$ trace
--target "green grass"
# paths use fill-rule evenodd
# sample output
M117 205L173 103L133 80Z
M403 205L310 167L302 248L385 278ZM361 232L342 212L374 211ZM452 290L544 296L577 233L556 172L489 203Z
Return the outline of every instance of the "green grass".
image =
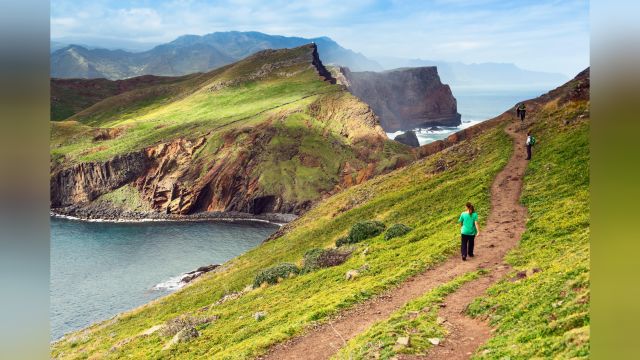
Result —
M589 238L589 119L574 120L588 109L588 104L580 103L558 108L550 106L535 117L533 131L537 138L533 157L526 172L522 202L529 210L529 219L519 247L508 255L508 262L515 268L511 278L491 287L486 295L473 303L469 311L473 316L487 317L496 329L494 337L476 353L475 359L589 358L589 308L589 277L590 271ZM519 280L514 280L516 271L526 271L529 276ZM541 269L536 274L533 269Z
M349 341L332 359L346 359L350 360L365 359L390 359L399 354L425 354L428 349L433 346L429 341L430 338L443 339L446 335L446 329L437 322L438 318L439 305L443 302L446 296L454 292L461 286L468 282L476 279L483 274L482 270L462 275L447 283L439 286L416 299L409 302L386 319L378 322L362 333ZM396 342L399 337L410 337L410 347L397 346Z
M152 209L149 205L140 195L137 189L131 185L127 184L111 192L98 197L95 201L99 203L104 202L108 203L114 207L130 211L149 211Z
M82 163L107 161L118 155L139 151L177 140L205 140L206 144L191 157L189 169L176 180L182 188L192 188L201 182L211 169L223 167L225 171L217 173L217 179L238 171L232 167L241 168L242 181L252 186L250 196L274 196L284 201L287 209L306 207L323 196L343 186L343 166L348 165L354 176L371 164L376 166L367 176L388 172L400 162L407 163L415 159L411 149L387 139L382 129L370 125L373 115L368 107L341 87L321 80L311 62L309 46L253 56L234 64L206 73L179 78L161 79L167 83L145 86L107 98L79 112L67 120L51 122L50 148L53 172ZM271 69L275 64L281 64L274 70L265 73L264 67ZM95 135L108 132L113 135L100 137Z
M399 170L348 189L322 202L290 225L292 229L284 236L266 243L228 262L221 271L206 276L180 291L116 318L69 335L52 346L52 356L59 358L117 358L129 356L135 358L201 358L238 359L252 358L264 352L270 346L300 333L311 324L328 320L331 315L393 287L409 277L445 260L457 250L459 238L454 223L467 201L475 202L482 220L489 213L489 188L496 174L505 164L511 154L511 142L501 128L495 128L478 137ZM344 264L285 279L278 284L256 288L236 299L215 306L211 305L227 294L245 289L261 270L286 262L301 266L304 253L310 249L332 247L336 239L347 234L352 225L359 221L369 219L382 221L388 226L400 223L413 227L412 231L402 237L386 240L382 234L354 245L354 252ZM169 339L159 334L141 337L135 336L142 331L181 315L219 316L218 320L200 329L200 336L188 342L177 344L169 350L160 350ZM345 280L346 270L360 268L366 264L368 268L355 280ZM445 157L451 166L447 171L438 172L434 162ZM265 318L258 322L252 316L259 311L267 312Z

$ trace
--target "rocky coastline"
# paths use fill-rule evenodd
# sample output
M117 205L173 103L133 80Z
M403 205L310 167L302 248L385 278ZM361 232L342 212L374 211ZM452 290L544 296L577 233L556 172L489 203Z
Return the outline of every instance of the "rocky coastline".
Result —
M55 217L64 218L82 221L95 222L135 222L158 221L181 221L185 222L194 221L251 221L272 223L281 226L294 220L297 216L293 214L277 213L272 213L254 214L239 212L200 212L186 215L174 214L167 214L150 211L146 212L142 211L132 211L119 209L106 206L96 206L84 207L76 205L71 206L55 208L50 209L50 216Z

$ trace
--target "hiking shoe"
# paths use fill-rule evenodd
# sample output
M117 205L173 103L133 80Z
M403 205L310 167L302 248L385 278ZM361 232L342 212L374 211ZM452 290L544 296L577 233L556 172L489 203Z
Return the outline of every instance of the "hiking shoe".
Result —
M466 257L462 257L462 260L465 261L466 261Z

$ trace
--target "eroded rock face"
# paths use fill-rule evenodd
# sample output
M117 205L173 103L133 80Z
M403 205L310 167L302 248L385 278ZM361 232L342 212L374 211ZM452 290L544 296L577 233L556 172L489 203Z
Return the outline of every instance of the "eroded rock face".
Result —
M151 163L144 152L136 152L114 157L110 161L102 162L82 163L53 173L50 182L50 198L52 207L59 207L81 203L88 203L103 194L111 191L131 182L146 172Z
M337 77L356 96L368 104L380 118L380 122L385 131L390 132L435 126L457 126L461 124L461 117L457 110L457 104L448 85L442 84L438 75L436 67L419 67L398 69L382 72L352 72L347 68L339 69L344 77Z

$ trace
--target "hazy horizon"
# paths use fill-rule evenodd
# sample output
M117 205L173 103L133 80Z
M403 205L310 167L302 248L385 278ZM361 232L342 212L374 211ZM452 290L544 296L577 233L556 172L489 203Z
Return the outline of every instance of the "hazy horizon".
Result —
M184 34L202 35L222 31L256 31L268 34L309 38L327 36L344 47L374 59L390 55L402 58L466 63L512 63L523 69L563 74L570 77L589 66L589 9L587 1L493 1L439 0L424 2L376 1L362 0L356 1L312 0L294 4L284 1L263 2L254 0L203 1L199 0L143 1L81 1L60 0L51 3L51 40L75 39L73 43L138 51L171 41Z

